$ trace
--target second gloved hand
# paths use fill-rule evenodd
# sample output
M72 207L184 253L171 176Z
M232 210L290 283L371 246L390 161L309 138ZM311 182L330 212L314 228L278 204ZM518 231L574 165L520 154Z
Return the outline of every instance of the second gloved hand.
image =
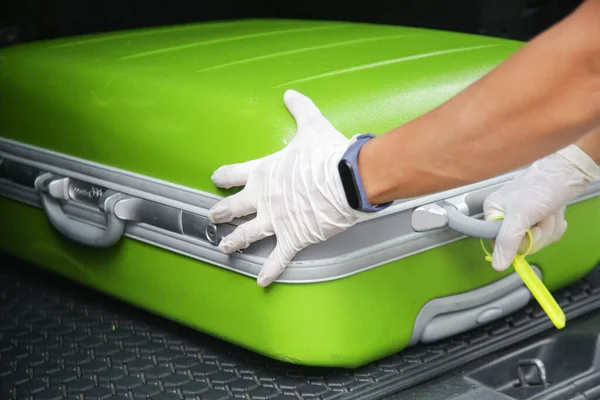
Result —
M229 253L248 247L251 243L275 234L277 242L276 247L263 266L258 277L258 285L267 286L277 278L297 253L308 246L324 240L352 226L364 214L355 211L348 204L338 171L338 163L351 141L335 129L308 97L289 89L284 95L284 103L297 122L297 132L293 140L282 150L263 158L239 164L223 166L215 171L212 178L215 185L225 188L246 185L242 191L219 202L211 209L209 217L213 223L225 223L235 218L255 213L257 217L241 225L233 232L222 240L219 246L222 251Z
M600 168L590 157L574 144L554 154L537 161L519 174L511 181L486 198L484 205L484 213L487 220L503 218L503 225L495 241L492 264L495 269L501 271L509 267L518 252L524 252L527 248L525 233L531 228L533 243L530 254L538 251L561 238L565 232L567 227L564 215L566 205L585 191L591 180L600 176Z

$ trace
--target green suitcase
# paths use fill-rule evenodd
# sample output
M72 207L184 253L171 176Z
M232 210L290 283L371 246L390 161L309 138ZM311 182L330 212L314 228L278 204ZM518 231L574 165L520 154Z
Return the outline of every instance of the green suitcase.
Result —
M295 122L282 103L285 89L295 89L309 96L339 130L349 137L362 132L383 133L441 104L515 52L522 43L496 38L396 26L335 22L287 20L239 20L119 32L20 45L0 50L0 250L149 311L275 359L306 365L356 367L416 344L436 341L490 322L525 306L533 298L512 269L498 274L485 259L478 239L448 228L455 213L479 226L484 196L512 177L511 173L467 187L398 202L379 215L300 253L272 286L260 288L255 279L276 238L265 239L231 256L222 254L215 244L243 220L213 227L206 213L221 197L235 192L217 190L209 179L218 166L259 158L282 148L295 134ZM589 190L566 209L569 228L563 240L528 258L551 291L569 284L589 272L600 257L596 242L600 236L599 187L595 181Z

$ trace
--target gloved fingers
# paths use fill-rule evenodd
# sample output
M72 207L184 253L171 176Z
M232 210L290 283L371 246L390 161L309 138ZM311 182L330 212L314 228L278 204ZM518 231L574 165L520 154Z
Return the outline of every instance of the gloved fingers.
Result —
M530 243L530 239L529 235L525 234L519 246L518 253L523 254L527 253L530 254L536 252L536 246L539 246L543 238L544 233L543 229L538 226L535 226L530 229L531 233L531 237L533 244Z
M209 212L209 219L216 224L229 222L235 218L242 217L256 212L256 201L251 191L245 189L240 192L225 198L213 206Z
M556 213L555 218L555 228L553 233L549 239L549 243L554 243L561 239L565 233L567 229L568 224L565 218L565 208L563 207L560 211Z
M218 187L227 189L234 187L242 186L246 185L250 174L260 163L266 160L267 157L265 157L240 163L222 166L215 170L211 178L214 184Z
M247 248L251 244L273 234L273 232L268 221L268 220L258 217L237 227L233 232L222 239L219 245L219 247L224 253L229 254L239 250Z
M537 224L534 229L540 233L537 238L534 239L533 245L530 251L530 255L540 250L548 244L555 230L556 219L554 214L544 219Z
M498 205L498 204L491 200L491 195L485 199L483 206L484 218L488 221L503 219L505 212L503 208Z
M564 217L564 207L557 212L551 215L538 223L535 229L536 229L543 233L535 241L530 252L531 254L539 251L545 247L561 239L567 228L567 223Z
M294 90L287 90L284 94L284 102L287 108L294 118L299 129L303 126L313 121L324 118L321 112L311 99L304 95Z
M285 251L282 245L278 243L274 250L267 259L262 267L257 280L258 285L264 287L269 285L280 276L297 252L289 250Z
M525 237L528 227L525 227L519 216L507 214L504 220L498 235L496 238L494 250L492 258L492 267L500 272L508 268L511 264L518 252L524 237Z

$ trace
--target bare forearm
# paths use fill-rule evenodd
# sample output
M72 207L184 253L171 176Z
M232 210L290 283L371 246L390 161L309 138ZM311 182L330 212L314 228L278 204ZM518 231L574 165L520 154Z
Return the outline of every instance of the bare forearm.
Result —
M572 15L528 44L523 49L490 73L438 108L367 143L360 154L359 168L369 200L375 204L397 199L422 195L472 183L519 168L578 140L600 124L600 0L588 0ZM588 137L587 146L592 143Z
M591 157L596 163L600 163L600 125L595 129L578 140L575 144Z

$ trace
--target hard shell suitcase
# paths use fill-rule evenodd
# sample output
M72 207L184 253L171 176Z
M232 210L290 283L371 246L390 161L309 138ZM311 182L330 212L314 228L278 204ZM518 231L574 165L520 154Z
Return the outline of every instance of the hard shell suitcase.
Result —
M532 297L512 268L499 274L486 261L478 240L455 226L471 226L476 237L493 238L481 216L484 196L514 176L509 174L455 190L396 202L391 208L322 243L304 249L271 287L259 288L255 279L277 238L264 239L233 255L222 254L215 244L244 220L213 226L206 215L218 199L235 191L216 190L209 177L217 167L260 157L281 149L294 135L296 125L283 104L283 92L290 87L308 95L335 126L348 137L365 131L381 134L437 106L496 66L519 48L521 43L495 38L403 27L353 23L286 20L244 20L189 25L102 34L15 46L0 51L0 249L93 288L183 324L276 359L307 365L354 367L385 356L420 342L432 342L495 320L525 306ZM528 258L551 291L584 277L600 258L596 242L600 235L599 186L595 181L587 192L567 207L568 230L563 240Z

